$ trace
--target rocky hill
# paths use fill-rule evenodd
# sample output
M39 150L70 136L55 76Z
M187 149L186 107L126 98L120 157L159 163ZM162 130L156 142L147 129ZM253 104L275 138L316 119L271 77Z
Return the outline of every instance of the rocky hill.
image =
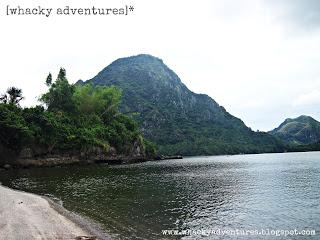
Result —
M179 77L158 58L148 55L143 54L141 55L118 59L105 68L94 77L86 82L80 81L77 84L88 84L108 86L116 86L123 90L123 97L121 105L121 111L127 113L139 113L136 117L140 125L140 129L146 138L156 143L160 153L165 154L200 155L223 154L275 152L283 151L283 146L277 139L267 133L253 131L244 124L240 119L235 117L230 114L221 106L211 98L204 94L197 94L189 90L182 82Z
M311 144L316 143L320 141L320 123L311 117L303 115L293 119L289 118L287 119L276 128L269 133L273 135L288 143L295 144Z

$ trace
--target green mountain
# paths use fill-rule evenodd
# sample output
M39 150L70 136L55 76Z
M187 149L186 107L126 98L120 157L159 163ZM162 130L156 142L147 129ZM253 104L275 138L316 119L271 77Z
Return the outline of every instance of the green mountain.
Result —
M311 117L303 115L293 119L289 118L282 123L278 127L271 131L269 133L275 136L288 143L295 144L311 144L315 143L320 142L320 123Z
M207 95L194 93L187 88L176 74L164 64L162 60L152 56L151 55L141 55L118 59L105 68L93 78L85 82L80 80L78 84L90 83L94 85L112 86L113 85L119 87L123 92L123 97L121 105L121 111L128 113L139 113L136 117L140 125L140 128L145 137L157 144L159 153L166 154L199 155L224 154L275 152L283 151L283 146L277 139L266 133L253 131L249 128L239 119L231 115L220 105Z

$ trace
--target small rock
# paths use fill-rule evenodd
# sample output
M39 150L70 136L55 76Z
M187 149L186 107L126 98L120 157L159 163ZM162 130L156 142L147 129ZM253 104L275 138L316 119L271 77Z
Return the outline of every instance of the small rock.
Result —
M98 239L94 236L80 236L76 237L76 240L94 240Z
M6 164L2 167L7 170L10 169L11 169L11 165L7 164Z

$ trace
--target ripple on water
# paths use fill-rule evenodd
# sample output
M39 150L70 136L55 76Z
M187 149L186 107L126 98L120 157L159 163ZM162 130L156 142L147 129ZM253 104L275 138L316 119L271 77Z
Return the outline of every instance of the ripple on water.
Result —
M3 183L12 187L60 199L68 209L88 216L103 224L107 230L122 239L162 239L161 229L190 229L194 230L205 229L258 229L262 228L279 229L314 229L320 232L320 152L314 153L298 153L202 157L186 158L182 160L173 160L106 167L108 166L67 167L48 169L31 169L5 172L0 178ZM235 239L224 236L179 236L178 239ZM298 239L318 239L319 236L304 237ZM276 239L288 239L280 236Z

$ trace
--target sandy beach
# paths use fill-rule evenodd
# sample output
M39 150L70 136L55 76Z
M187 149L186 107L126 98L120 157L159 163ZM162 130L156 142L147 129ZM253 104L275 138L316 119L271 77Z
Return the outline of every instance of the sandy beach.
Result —
M14 190L1 186L0 187L0 239L13 240L56 239L98 239L87 231L82 228L65 216L57 211L56 210L49 201L42 197L32 194Z

